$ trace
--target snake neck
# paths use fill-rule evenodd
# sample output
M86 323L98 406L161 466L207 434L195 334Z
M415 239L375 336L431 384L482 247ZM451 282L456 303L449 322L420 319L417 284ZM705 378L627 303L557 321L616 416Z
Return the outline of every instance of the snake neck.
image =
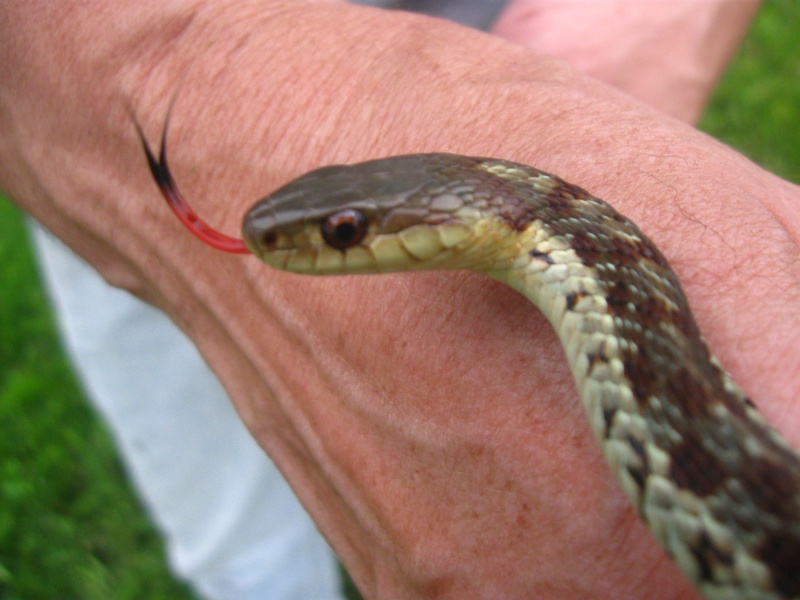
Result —
M490 269L490 274L517 289L541 309L558 333L592 428L620 485L667 551L707 596L714 598L792 598L800 596L800 574L792 567L800 553L800 460L784 440L768 426L746 396L711 355L693 319L681 287L666 260L638 228L601 201L588 197L576 201L580 215L592 215L590 224L566 211L554 216L552 206L543 209L514 237L516 259Z

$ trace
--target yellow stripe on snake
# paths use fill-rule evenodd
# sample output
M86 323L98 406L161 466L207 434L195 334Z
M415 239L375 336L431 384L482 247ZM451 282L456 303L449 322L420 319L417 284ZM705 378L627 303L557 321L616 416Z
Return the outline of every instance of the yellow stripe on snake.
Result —
M185 224L204 241L226 251L252 253L271 266L300 273L319 274L391 272L430 269L468 269L496 278L522 293L544 313L558 333L593 430L620 485L660 543L699 590L709 599L800 599L800 458L763 420L751 402L712 357L698 329L678 281L663 255L631 221L582 189L530 167L496 159L437 154L397 156L353 165L326 167L304 175L258 202L243 218L243 241L223 235L201 221L184 202L167 168L165 142L157 160L143 139L151 170L164 196Z

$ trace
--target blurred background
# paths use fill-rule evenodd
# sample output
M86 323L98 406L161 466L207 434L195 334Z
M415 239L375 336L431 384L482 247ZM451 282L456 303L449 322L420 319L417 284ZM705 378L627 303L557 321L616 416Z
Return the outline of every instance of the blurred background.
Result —
M60 347L54 323L36 269L21 213L0 195L0 600L61 599L189 599L193 597L168 571L160 541L128 485L110 438L84 398ZM746 40L715 93L700 124L701 129L738 150L771 171L800 185L800 8L795 0L765 0Z

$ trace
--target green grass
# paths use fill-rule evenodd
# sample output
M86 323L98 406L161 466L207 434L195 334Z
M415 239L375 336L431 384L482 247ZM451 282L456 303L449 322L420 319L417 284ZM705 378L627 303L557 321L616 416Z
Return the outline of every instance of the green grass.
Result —
M161 543L128 486L109 437L84 400L60 348L55 328L37 277L22 218L7 201L0 202L0 404L0 600L24 600L40 598L89 599L192 598L183 588L170 577L165 565Z
M0 456L0 600L63 599L191 598L190 594L170 577L164 561L163 549L126 482L108 435L86 404L62 354L28 246L21 216L9 203L0 199ZM800 26L795 0L767 0L745 44L717 91L702 122L702 128L740 150L769 169L795 182L800 182Z
M766 0L737 56L718 87L700 124L700 128L739 150L767 169L796 183L800 183L800 13L797 0Z

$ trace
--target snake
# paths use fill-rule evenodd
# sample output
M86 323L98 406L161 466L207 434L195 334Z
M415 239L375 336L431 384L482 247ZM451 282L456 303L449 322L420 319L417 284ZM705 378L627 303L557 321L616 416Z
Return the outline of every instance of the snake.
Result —
M548 319L559 337L591 428L618 483L658 542L702 595L711 600L800 598L800 457L769 424L711 353L697 325L676 274L655 244L631 221L606 202L552 174L506 160L437 153L392 156L355 164L321 167L286 184L253 205L243 217L241 238L231 237L211 227L192 210L181 195L168 166L165 125L158 159L136 124L150 170L163 197L187 228L210 246L232 253L250 253L272 267L298 273L322 275L460 269L478 272L505 283L527 297Z

